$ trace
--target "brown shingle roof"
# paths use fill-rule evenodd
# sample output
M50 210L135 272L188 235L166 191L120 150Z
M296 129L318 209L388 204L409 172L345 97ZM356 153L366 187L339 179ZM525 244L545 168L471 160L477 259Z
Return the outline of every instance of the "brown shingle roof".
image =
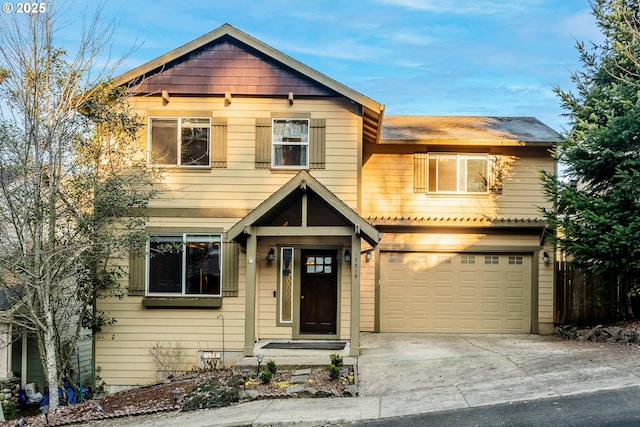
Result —
M424 144L458 144L483 142L504 145L515 145L525 143L555 143L560 139L560 135L554 130L533 117L491 117L469 116L394 116L386 115L383 124L380 143L385 144L403 143Z

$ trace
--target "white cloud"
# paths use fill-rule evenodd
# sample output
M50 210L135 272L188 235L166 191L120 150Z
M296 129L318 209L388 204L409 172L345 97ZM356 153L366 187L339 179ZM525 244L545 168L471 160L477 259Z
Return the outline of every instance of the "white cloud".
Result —
M504 13L505 11L514 10L520 11L533 6L541 4L541 0L530 0L504 1L498 2L494 0L396 0L377 0L378 2L391 5L403 7L416 10L440 13L446 13L466 15L468 14L479 15L486 15L498 13Z

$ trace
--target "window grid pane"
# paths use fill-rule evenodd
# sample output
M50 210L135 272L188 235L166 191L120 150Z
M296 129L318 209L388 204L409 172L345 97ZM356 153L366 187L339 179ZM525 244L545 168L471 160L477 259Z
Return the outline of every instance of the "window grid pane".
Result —
M428 156L427 169L428 192L435 193L469 193L480 194L488 192L488 185L489 179L488 167L489 163L487 155L457 154L452 154L430 153Z
M309 152L308 148L309 142L309 119L273 119L272 126L272 167L281 167L307 168L309 164Z
M166 294L175 296L192 295L198 295L221 296L221 235L190 235L184 234L177 236L151 236L149 243L148 270L148 293L153 294Z
M508 263L511 265L522 265L523 263L523 257L521 256L509 256L509 258Z
M210 136L211 118L150 118L150 129L149 138L150 162L154 164L163 165L190 166L210 166Z
M475 264L475 256L471 255L462 255L461 258L461 264Z

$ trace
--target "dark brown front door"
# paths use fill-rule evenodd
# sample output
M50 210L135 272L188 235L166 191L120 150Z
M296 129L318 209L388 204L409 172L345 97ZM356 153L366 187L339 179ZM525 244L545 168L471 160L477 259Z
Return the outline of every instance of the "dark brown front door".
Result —
M300 333L315 334L336 334L337 305L337 272L336 251L326 250L303 250L302 255L300 321Z

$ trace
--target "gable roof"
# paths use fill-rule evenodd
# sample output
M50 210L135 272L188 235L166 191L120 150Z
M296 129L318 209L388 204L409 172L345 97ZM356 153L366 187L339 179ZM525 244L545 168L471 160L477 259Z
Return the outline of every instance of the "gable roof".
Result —
M127 72L113 79L112 83L116 86L127 85L147 93L159 93L167 88L161 88L162 81L166 82L168 77L189 60L200 59L205 69L214 65L207 57L194 58L194 54L203 52L208 49L215 49L215 45L230 41L237 47L244 48L271 60L278 72L275 80L268 83L277 85L279 81L291 88L284 93L285 97L291 90L296 97L296 88L300 90L299 95L305 94L327 96L344 96L362 107L363 129L366 139L373 142L377 140L385 106L369 98L311 68L237 29L228 24L224 25L192 41ZM232 88L238 89L237 80L238 75L232 76L222 74L215 75L218 71L204 75L190 75L190 81L194 82L192 87L183 88L180 93L202 94L203 84L207 91L222 95L227 91L234 95ZM249 84L248 87L255 93L243 93L246 94L261 95L259 88L260 84ZM216 60L225 57L228 53L222 52L216 55ZM309 83L313 84L317 93L310 93ZM153 84L143 85L153 79ZM193 69L199 66L191 64ZM241 70L236 67L235 72ZM182 75L189 75L189 71Z
M377 245L381 237L381 233L373 226L354 211L334 194L313 177L308 171L302 170L289 181L227 231L227 239L230 241L236 239L244 232L245 228L253 225L257 223L264 217L269 214L275 209L281 209L284 202L295 192L302 188L306 191L311 191L317 195L324 203L332 208L343 219L352 224L359 233L360 237L373 246Z
M462 145L482 143L493 145L521 145L525 143L531 143L543 145L552 145L559 141L562 136L554 130L533 117L494 117L472 116L385 116L385 121L381 131L380 144L439 144Z

